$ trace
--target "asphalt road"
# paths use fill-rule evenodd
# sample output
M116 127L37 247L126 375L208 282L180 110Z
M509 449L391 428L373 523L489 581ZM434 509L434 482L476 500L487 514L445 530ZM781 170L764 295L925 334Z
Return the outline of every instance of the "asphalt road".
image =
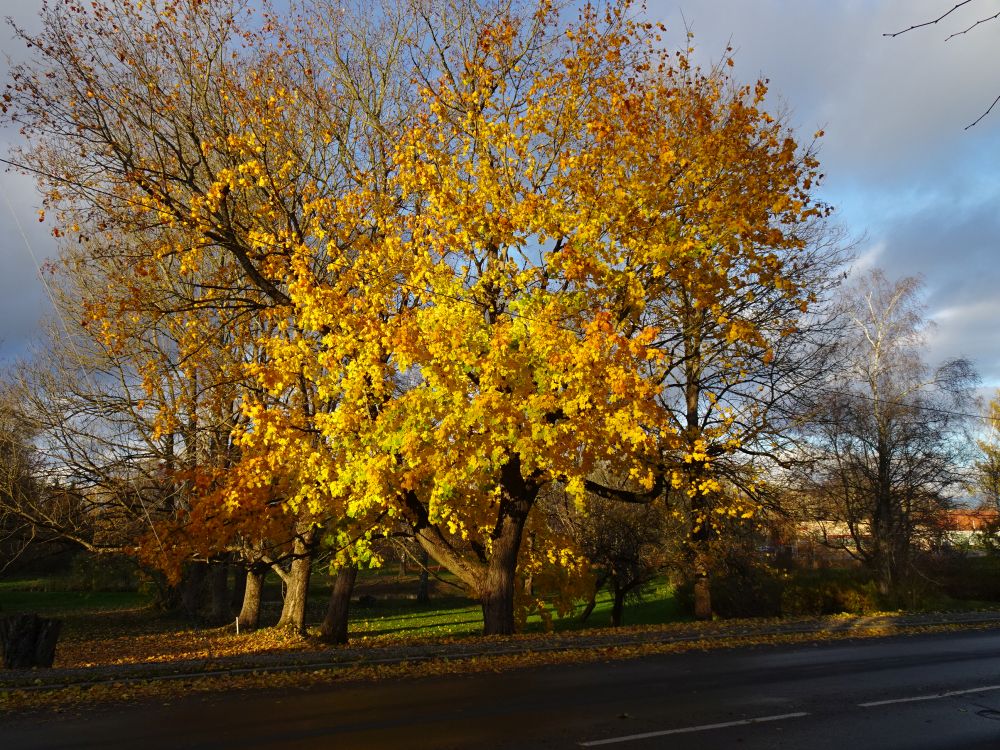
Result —
M743 748L923 750L976 748L1000 750L1000 631L969 632L800 646L761 647L659 656L636 660L418 680L332 686L298 691L199 696L173 701L171 705L149 704L102 710L82 716L0 720L0 747L4 750L75 748L141 748L246 748L426 749L463 748L606 748L612 750Z

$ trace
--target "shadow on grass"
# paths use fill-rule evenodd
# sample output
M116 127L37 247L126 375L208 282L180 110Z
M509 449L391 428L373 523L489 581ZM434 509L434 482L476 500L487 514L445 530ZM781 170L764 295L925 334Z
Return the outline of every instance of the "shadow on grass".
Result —
M110 612L141 609L150 605L151 597L147 595L133 592L43 591L38 590L26 591L13 590L0 592L0 610L6 613L25 612L72 615L84 613Z
M419 604L407 599L385 599L367 607L352 606L351 621L352 634L363 636L437 637L441 636L476 634L481 631L482 619L478 603L460 596L432 600L426 604ZM629 602L625 608L623 625L643 625L692 620L675 599L669 587L662 585L657 587L642 600ZM554 613L549 626L538 613L531 614L522 630L527 633L564 632L610 626L612 600L608 592L600 592L594 611L585 623L579 619L584 605L578 605L573 612L561 617Z
M420 609L411 609L403 605L386 603L367 606L352 605L351 612L354 617L368 619L393 619L404 618L410 620L436 619L448 616L452 613L465 613L473 610L480 611L478 605L472 604L435 607L431 605L419 605Z
M422 632L426 637L440 636L446 634L461 634L477 632L482 629L482 617L473 617L472 619L448 621L429 626L423 625L403 626L392 628L368 629L356 629L352 627L351 633L355 635L378 636L396 634L405 634L420 637Z

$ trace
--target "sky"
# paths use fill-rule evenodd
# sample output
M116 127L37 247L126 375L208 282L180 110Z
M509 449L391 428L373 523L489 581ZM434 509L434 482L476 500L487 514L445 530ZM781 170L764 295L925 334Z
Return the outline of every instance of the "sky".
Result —
M950 0L647 0L647 15L668 25L668 41L683 44L685 27L693 32L697 58L707 63L720 59L728 45L735 47L735 76L749 82L761 76L770 80L770 108L784 112L801 139L808 140L817 129L825 130L819 153L825 178L818 196L834 206L836 221L856 243L857 267L879 266L892 277L919 275L925 282L928 314L936 323L928 342L928 360L932 365L957 356L972 360L987 387L1000 387L1000 162L1000 107L972 128L965 130L1000 94L1000 18L947 41L946 37L1000 11L998 0L973 0L939 23L892 38L882 36L937 17L956 4ZM25 355L43 317L52 313L37 268L55 253L54 242L36 216L41 202L30 178L10 172L0 174L0 368ZM36 23L38 0L0 0L0 13L31 29ZM21 58L25 52L5 26L0 32L4 57ZM0 130L0 156L19 138L15 130ZM7 60L0 60L0 81L7 78Z
M968 33L945 41L948 36L1000 11L997 0L974 0L937 24L890 38L882 35L936 18L956 4L952 0L651 0L648 13L678 33L689 27L700 61L718 60L729 43L735 48L735 73L740 79L769 78L772 107L784 111L802 139L823 128L819 157L826 177L819 195L835 207L835 219L856 242L856 267L879 266L891 277L918 276L924 280L928 315L935 323L928 340L928 361L934 365L957 356L972 360L988 388L1000 386L1000 108L966 131L1000 93L1000 68L996 64L1000 41L1000 20L978 26Z

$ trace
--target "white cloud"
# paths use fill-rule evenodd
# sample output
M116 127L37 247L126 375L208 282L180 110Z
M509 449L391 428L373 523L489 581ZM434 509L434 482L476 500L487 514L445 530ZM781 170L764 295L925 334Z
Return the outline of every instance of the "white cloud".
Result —
M885 242L881 241L869 245L858 252L854 260L851 264L851 273L856 275L873 268L880 267L882 260L881 260L886 248Z

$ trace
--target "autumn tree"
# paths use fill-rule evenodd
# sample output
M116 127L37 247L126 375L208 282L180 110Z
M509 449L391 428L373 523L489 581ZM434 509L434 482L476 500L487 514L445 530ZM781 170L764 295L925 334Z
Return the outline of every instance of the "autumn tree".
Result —
M686 442L660 397L666 376L680 364L662 340L672 332L648 310L686 281L696 310L744 292L716 267L737 268L802 311L812 299L785 265L787 253L806 244L799 230L824 210L809 198L816 164L760 107L765 86L732 87L721 70L695 71L684 56L659 51L655 28L631 20L624 2L599 13L585 8L576 24L564 25L545 4L529 15L480 10L472 35L462 36L445 17L431 25L448 39L435 63L436 75L421 82L422 106L394 152L394 184L407 210L381 203L369 191L336 206L315 230L323 236L363 223L373 226L371 240L338 256L341 288L304 275L292 298L324 338L318 354L320 392L336 394L339 406L320 422L328 444L337 448L330 470L345 487L411 525L420 542L482 602L486 633L512 631L515 576L524 530L542 486L558 480L582 505L585 489L618 501L648 502L669 487L696 497L715 492L720 484L708 474L694 476L683 467L710 458L700 437ZM726 339L768 348L754 322L736 317L722 328ZM590 478L598 464L622 479L612 488ZM550 550L570 565L579 551ZM737 371L740 363L719 358L718 369ZM722 512L745 512L719 502Z
M7 385L0 386L0 573L15 564L32 546L59 538L49 531L32 524L25 518L22 510L39 504L40 487L39 482L41 468L38 454L32 443L34 434Z
M765 92L759 83L755 91L743 90L744 100L714 89L687 103L686 120L702 123L697 129L685 129L673 147L678 156L700 166L700 182L674 187L679 192L670 209L679 232L695 251L679 255L660 287L644 301L640 321L658 332L653 343L662 366L651 370L661 386L656 399L672 434L680 437L680 446L663 445L663 460L678 491L671 495L671 507L688 527L688 576L695 584L697 615L710 617L709 578L713 567L709 550L723 528L732 534L733 520L749 520L771 501L767 477L790 456L796 426L806 414L800 395L820 383L831 363L838 326L829 304L845 254L840 235L826 223L830 207L810 202L807 192L817 178L812 148L799 150L774 124L742 138L738 131L756 116ZM765 155L777 149L782 155L777 183L762 185L760 194L747 191L747 179L766 163ZM797 185L788 195L774 193L776 185ZM740 205L738 214L719 208Z
M34 358L17 366L9 392L20 408L23 421L35 437L35 449L45 473L39 473L36 503L21 502L13 511L33 529L65 539L93 553L135 554L147 535L153 564L163 568L170 555L156 531L186 512L193 483L183 467L201 443L203 450L227 428L203 415L200 423L192 416L196 411L185 399L192 394L192 383L181 376L175 342L163 328L142 330L133 320L120 321L118 331L129 330L129 353L117 352L74 317L79 310L65 307L66 294L75 302L89 297L86 287L53 278L49 283L58 309L66 314L49 328L45 339L38 343ZM138 372L134 367L156 351L160 360L153 391L152 371ZM179 415L175 429L165 430L159 416L167 404ZM82 283L84 276L78 272L73 281Z
M980 498L984 506L1000 510L1000 394L996 394L986 407L984 419L985 427L976 442L980 454L973 463L971 488Z
M108 346L127 347L130 316L168 326L199 410L238 409L211 452L189 454L195 501L209 545L237 519L291 520L292 591L283 620L301 629L310 560L322 535L347 525L352 561L372 558L375 539L406 530L481 601L487 634L513 631L516 574L539 491L556 481L584 506L587 491L621 502L649 502L669 490L692 499L716 497L702 514L747 514L747 505L726 495L712 465L744 439L736 418L724 417L725 429L677 422L677 403L665 383L693 356L675 343L678 316L664 313L682 289L689 311L711 310L715 336L773 358L789 316L745 316L753 282L800 312L814 303L796 264L810 224L825 210L812 199L817 163L763 108L766 86L736 87L722 68L704 71L662 48L656 27L639 21L627 0L585 8L569 23L550 2L389 3L373 14L316 1L262 14L235 0L137 3L109 0L86 9L70 3L47 9L34 61L16 69L4 108L31 141L19 159L39 176L55 226L108 272L109 301L95 300L83 312ZM580 552L539 523L533 552L571 571L585 568ZM738 351L710 364L722 384L745 369ZM175 434L183 412L172 405L158 414L162 435ZM592 475L598 466L618 481L605 486Z
M151 502L155 514L160 506L156 458L135 443L136 433L122 422L124 401L134 408L136 404L114 379L114 369L96 367L96 361L78 349L67 351L52 347L51 340L48 347L37 352L34 362L20 366L5 395L17 404L21 422L27 434L32 435L38 464L35 480L40 491L17 505L16 512L36 529L55 533L92 553L124 552L148 526L141 504ZM84 355L95 369L81 369Z
M927 325L920 297L920 281L910 278L893 281L876 269L860 277L845 297L844 308L849 324L844 343L848 366L831 376L817 396L826 413L810 434L815 461L808 485L820 505L849 527L852 543L845 548L873 571L883 594L894 593L910 572L915 541L940 509L946 507L952 492L962 485L963 447L968 441L962 430L976 377L968 361L955 359L933 369L925 364L922 352Z
M585 622L595 606L597 593L606 586L612 596L611 626L623 625L624 607L627 599L641 596L643 589L666 571L669 562L673 562L671 549L684 535L675 525L663 505L658 503L633 504L595 498L588 501L587 512L583 514L573 514L580 547L587 560L596 568L594 590L581 616Z
M289 248L297 246L309 203L339 193L354 164L375 165L378 144L362 136L365 129L377 133L402 98L384 95L396 83L392 76L372 79L373 67L356 64L396 53L380 44L403 32L370 24L355 32L351 18L318 5L304 27L235 1L145 3L113 0L86 8L69 2L45 6L40 35L20 34L36 56L14 70L3 108L30 141L15 157L39 179L55 229L69 249L65 272L72 277L82 269L104 277L69 315L86 321L102 345L127 353L156 413L158 438L176 441L185 460L168 462L166 472L196 491L185 502L201 521L202 543L191 544L194 525L186 523L178 552L225 548L228 541L211 535L233 530L222 516L264 523L291 519L289 590L283 621L301 629L308 573L319 521L328 510L318 506L315 477L294 485L295 462L282 463L235 442L237 422L265 408L272 421L297 437L277 457L294 449L309 452L315 394L305 374L257 384L253 368L277 350L311 344L295 325L288 304ZM166 328L173 338L167 351L131 346L136 326ZM183 379L177 401L156 399L163 387L160 369L166 357ZM326 268L322 252L316 252L315 270Z

